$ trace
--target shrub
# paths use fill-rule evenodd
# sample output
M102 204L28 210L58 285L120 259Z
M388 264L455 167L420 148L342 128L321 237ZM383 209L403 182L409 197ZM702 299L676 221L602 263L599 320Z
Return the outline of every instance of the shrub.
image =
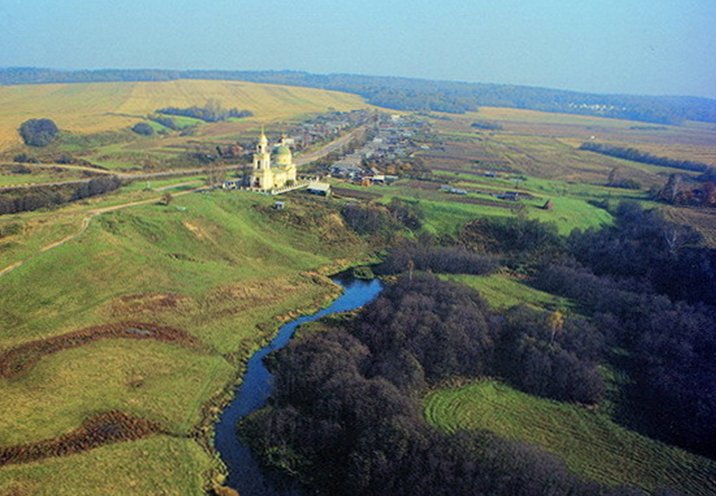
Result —
M152 126L145 122L141 122L136 124L131 128L133 132L145 136L149 136L154 134L154 130Z
M26 145L31 146L42 147L48 145L59 131L55 123L49 119L31 119L22 123L18 131L23 140Z

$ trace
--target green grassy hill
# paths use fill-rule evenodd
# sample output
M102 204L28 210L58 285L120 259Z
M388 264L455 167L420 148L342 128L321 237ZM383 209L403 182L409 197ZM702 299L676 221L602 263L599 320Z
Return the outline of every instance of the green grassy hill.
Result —
M651 490L660 487L670 487L686 495L705 496L716 493L715 462L647 438L617 425L605 414L598 411L539 398L515 390L496 381L485 381L462 387L437 391L427 396L424 401L425 415L430 423L449 432L464 429L487 429L507 438L520 440L535 444L562 457L571 470L581 475L609 485L629 484Z
M324 305L338 290L323 274L362 257L366 250L361 241L347 231L333 205L300 195L286 198L287 209L275 211L270 196L219 192L179 195L167 206L152 202L102 214L89 221L89 227L73 240L38 255L16 269L0 277L0 353L94 326L132 322L166 326L188 333L195 344L132 339L104 339L82 343L69 342L59 351L41 353L38 361L14 376L0 377L3 400L0 405L0 449L56 438L78 428L83 421L102 412L117 410L158 423L169 438L159 434L144 440L114 444L68 456L0 467L0 494L95 494L101 487L104 494L159 494L157 487L166 487L166 494L201 494L202 474L217 470L217 462L188 437L197 434L213 404L236 379L242 361L281 324L275 317ZM67 223L53 230L40 223L42 218L52 218L53 212L27 214L29 228L23 228L1 240L25 255L24 242L36 248L38 233L47 243L69 233L83 210L135 196L131 190L67 210ZM103 482L97 486L97 471L101 471Z

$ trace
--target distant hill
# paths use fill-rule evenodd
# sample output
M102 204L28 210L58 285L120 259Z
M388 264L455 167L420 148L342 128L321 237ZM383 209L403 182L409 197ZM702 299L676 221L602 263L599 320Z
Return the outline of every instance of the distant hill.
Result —
M330 109L346 111L367 107L364 99L352 94L301 87L282 87L243 81L223 81L200 79L176 79L163 81L126 81L75 83L64 82L50 85L26 84L15 86L0 86L0 152L21 143L17 128L28 118L51 118L61 130L77 134L88 134L127 129L158 110L171 107L182 108L205 105L209 100L216 100L226 108L246 109L254 114L253 120L267 124L291 119L299 115L325 112Z
M144 69L140 70L99 70L65 71L37 68L0 68L0 85L59 83L135 81L168 81L182 79L198 79L244 81L308 87L350 92L363 96L370 104L398 110L437 111L459 113L475 110L480 106L495 106L626 119L665 124L678 124L686 120L716 123L716 99L682 96L602 95L524 86L427 80L407 78L365 76L342 74L319 75L292 71L188 71Z

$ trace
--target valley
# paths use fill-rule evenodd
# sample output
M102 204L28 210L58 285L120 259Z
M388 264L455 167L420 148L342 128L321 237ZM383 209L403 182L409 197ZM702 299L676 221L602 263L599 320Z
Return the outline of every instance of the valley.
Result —
M658 194L676 173L693 189L706 183L699 173L619 159L579 149L580 144L593 141L716 166L716 125L691 122L672 125L494 107L459 114L393 111L372 106L357 95L325 90L233 81L178 80L162 82L76 83L0 86L0 187L3 194L23 196L22 187L111 176L123 181L118 189L45 208L0 215L0 392L0 496L99 494L223 494L226 471L212 446L213 424L243 375L248 358L271 339L283 323L328 305L341 291L328 277L347 269L392 261L406 273L431 272L463 289L477 289L493 312L525 305L542 316L556 311L576 320L593 312L578 297L535 284L542 270L582 239L571 232L593 232L624 224L618 205L624 200L664 212L664 217L694 232L679 245L680 253L716 248L716 218L710 206L666 203ZM609 393L599 406L549 400L495 381L471 382L421 393L428 421L448 431L487 429L501 436L536 444L566 459L570 471L610 487L628 483L649 492L665 485L690 496L711 494L713 459L657 442L623 425L612 409L621 397ZM301 189L279 196L221 189L219 179L240 180L263 126L273 140L284 133L295 140L297 166L331 185L334 195L320 198ZM247 109L254 115L215 123L190 121L191 133L170 129L144 137L129 130L162 107L202 106L211 99L228 108ZM52 118L62 130L57 140L44 149L23 145L15 131L29 116ZM465 249L495 270L484 274L446 270L434 260L459 260ZM612 342L600 369L608 391L622 391L613 366L625 343ZM361 157L362 178L332 173L331 167L345 155L369 149L374 153ZM111 430L123 426L94 444L71 448L66 436ZM381 148L375 143L395 134L411 144L410 152L398 144ZM609 183L616 179L638 185L629 189ZM399 272L382 275L387 281L399 278Z

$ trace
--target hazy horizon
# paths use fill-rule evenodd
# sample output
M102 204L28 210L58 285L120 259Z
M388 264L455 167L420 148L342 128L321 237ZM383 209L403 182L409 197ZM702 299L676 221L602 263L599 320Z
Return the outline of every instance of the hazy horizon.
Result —
M521 85L592 93L716 97L716 31L716 2L709 0L598 1L580 5L562 0L483 2L462 3L451 0L438 4L423 1L382 3L372 1L338 5L322 0L278 0L270 5L252 0L241 2L217 0L204 5L193 0L178 0L170 5L154 0L118 4L103 0L88 4L79 0L39 0L32 3L10 0L0 6L0 67L36 67L70 70L128 69L212 70L242 71L287 70L323 74L346 74Z

